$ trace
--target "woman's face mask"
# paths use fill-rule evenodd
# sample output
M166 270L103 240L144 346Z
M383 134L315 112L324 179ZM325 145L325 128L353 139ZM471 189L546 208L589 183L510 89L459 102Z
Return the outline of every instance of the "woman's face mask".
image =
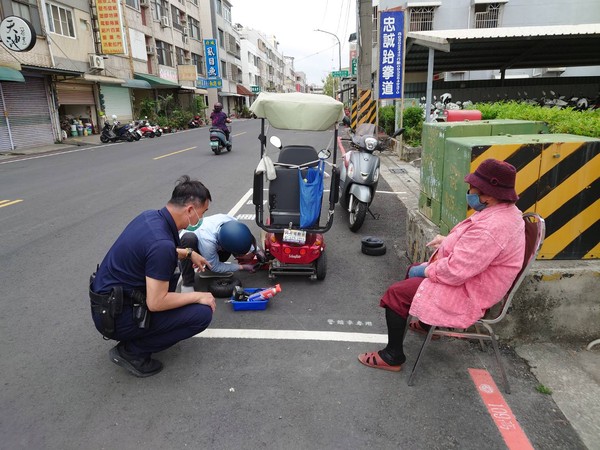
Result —
M480 197L479 194L472 194L467 191L466 196L466 200L469 206L476 211L481 211L487 207L487 204L480 201Z
M198 220L196 224L192 225L191 222L190 220L189 222L189 226L185 229L188 231L196 231L201 225L203 221L203 220L199 215L195 209L196 208L193 208L198 218Z

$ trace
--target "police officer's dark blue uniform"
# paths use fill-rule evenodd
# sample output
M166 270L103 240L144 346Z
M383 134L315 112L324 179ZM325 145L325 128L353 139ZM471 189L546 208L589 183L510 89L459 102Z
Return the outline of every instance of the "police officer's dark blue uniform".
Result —
M200 256L189 249L179 249L180 243L177 230L187 227L195 215L199 221L210 200L210 193L200 182L191 180L187 177L181 177L166 208L159 210L145 211L135 218L125 229L113 245L100 265L90 287L92 304L92 316L98 331L121 342L110 351L111 360L138 376L151 376L163 369L160 362L150 358L151 354L165 349L206 329L211 322L215 299L207 293L174 294L178 276L174 274L178 260L187 257L200 264L206 263ZM122 289L122 312L114 312L114 331L106 334L106 316L108 297L115 297L115 289ZM135 317L136 306L146 295L150 317L147 328L141 328L139 317ZM165 287L168 282L168 292L160 291L158 297L156 286Z

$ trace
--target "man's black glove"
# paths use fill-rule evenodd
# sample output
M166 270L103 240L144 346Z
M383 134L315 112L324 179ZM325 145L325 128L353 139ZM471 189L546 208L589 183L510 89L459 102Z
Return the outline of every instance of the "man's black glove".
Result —
M258 248L255 252L255 255L259 263L265 263L266 261L266 256L263 250L259 249Z

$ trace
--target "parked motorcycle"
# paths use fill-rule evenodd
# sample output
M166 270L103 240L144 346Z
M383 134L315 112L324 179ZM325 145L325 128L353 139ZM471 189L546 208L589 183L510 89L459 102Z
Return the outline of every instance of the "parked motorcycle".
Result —
M229 131L229 141L228 141L224 132L222 129L215 127L210 127L210 142L211 150L218 156L225 147L229 153L232 147L231 130L231 126L228 125L227 127Z
M355 132L351 130L352 144L353 149L344 154L340 172L340 203L349 213L349 227L351 231L355 232L361 229L368 211L373 218L377 217L369 210L377 188L380 172L380 157L373 152L381 149L381 144L377 138L376 128L374 124L363 123L359 125ZM403 128L394 133L392 137L396 137L404 132Z
M141 120L143 121L138 121L138 130L142 135L144 137L154 138L156 135L155 131L155 127L151 126L149 122L146 120Z
M188 128L198 128L202 125L202 121L200 117L201 116L196 115L188 124Z
M116 120L117 116L113 115L112 117L113 121L112 125L108 120L105 121L100 138L102 143L115 142L119 140L125 140L131 143L135 139L133 135L130 130L131 126L129 124L121 125L119 121Z

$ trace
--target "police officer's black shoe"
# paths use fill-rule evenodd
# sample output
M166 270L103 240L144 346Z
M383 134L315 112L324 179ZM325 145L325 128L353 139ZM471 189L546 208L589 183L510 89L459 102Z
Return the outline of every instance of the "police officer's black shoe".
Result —
M112 362L124 368L137 377L148 377L158 373L163 369L163 364L159 361L149 357L145 358L137 358L126 351L123 344L119 343L109 351L109 356Z

